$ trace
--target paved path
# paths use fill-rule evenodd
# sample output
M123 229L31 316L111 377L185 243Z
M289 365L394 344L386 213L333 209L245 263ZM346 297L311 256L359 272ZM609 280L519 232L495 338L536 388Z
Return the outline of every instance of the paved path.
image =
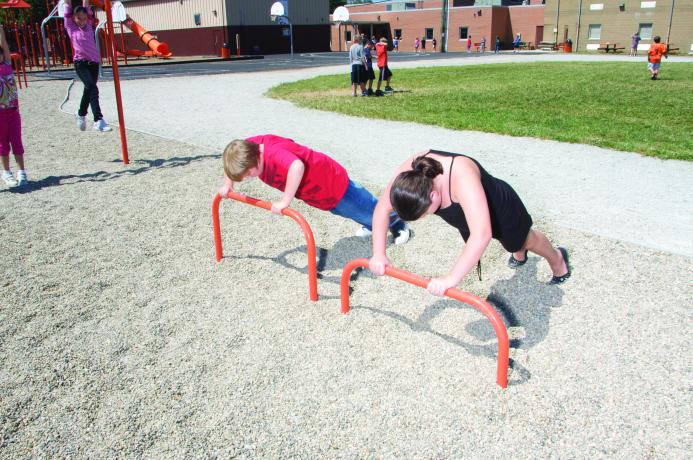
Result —
M693 163L661 160L596 147L467 131L456 131L411 123L372 120L298 108L287 102L265 98L262 93L276 84L323 74L344 73L347 94L347 67L343 66L268 72L127 81L122 84L126 110L126 125L130 128L220 150L231 139L261 133L274 133L287 136L326 152L345 165L355 179L371 185L384 186L397 165L411 153L427 148L435 148L466 153L480 160L491 173L510 182L517 190L534 216L548 219L559 225L686 256L693 257ZM508 62L508 55L399 63L396 68L421 66L456 65ZM511 56L515 62L611 59L629 61L628 57L541 55ZM113 92L104 82L101 93L107 116L115 120ZM369 131L371 140L364 146L363 131ZM686 58L672 58L667 62L691 60ZM210 177L210 191L215 187Z

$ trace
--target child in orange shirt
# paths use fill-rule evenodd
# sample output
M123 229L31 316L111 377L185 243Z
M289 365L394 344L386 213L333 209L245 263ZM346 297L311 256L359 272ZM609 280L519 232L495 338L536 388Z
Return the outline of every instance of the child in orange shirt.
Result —
M661 39L660 36L655 36L653 40L654 42L650 47L648 51L648 68L651 74L651 79L656 81L659 71L662 55L666 58L668 58L668 49L667 45L660 43Z

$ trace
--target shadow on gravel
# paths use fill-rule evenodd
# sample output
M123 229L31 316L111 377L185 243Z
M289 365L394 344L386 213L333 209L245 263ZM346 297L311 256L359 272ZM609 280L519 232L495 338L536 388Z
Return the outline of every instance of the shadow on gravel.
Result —
M210 159L220 159L220 154L211 154L188 157L174 157L166 159L146 160L138 160L132 161L130 165L121 170L111 172L101 171L79 175L49 176L39 180L32 180L25 186L19 187L7 188L0 190L0 194L4 192L22 194L56 186L71 185L77 184L83 182L101 182L114 179L136 175L158 169L174 168L188 165L195 162ZM114 163L120 163L122 160L113 160ZM139 167L132 167L136 165L144 165Z
M551 309L561 306L563 292L560 288L537 279L537 263L542 260L537 257L531 257L526 265L516 271L513 277L508 280L498 280L491 288L491 292L487 298L503 318L508 330L511 349L526 351L544 340L548 334L551 313ZM397 313L366 306L352 306L351 309L361 309L392 318L409 326L412 331L429 333L454 345L459 346L475 356L484 356L496 359L497 353L497 340L493 328L487 319L483 317L466 325L465 330L478 343L471 343L459 337L437 331L431 323L445 310L476 310L468 305L449 299L441 299L427 306L417 319L413 320ZM515 359L510 358L511 371L509 378L509 385L523 384L531 378L531 372Z

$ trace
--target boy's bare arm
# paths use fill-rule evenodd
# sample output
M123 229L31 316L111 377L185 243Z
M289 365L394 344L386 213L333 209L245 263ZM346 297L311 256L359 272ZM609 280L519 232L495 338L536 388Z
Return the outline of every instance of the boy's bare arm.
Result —
M282 210L290 205L300 185L305 171L305 167L302 161L296 158L291 164L288 171L286 185L282 198L278 201L272 204L272 212L280 215Z

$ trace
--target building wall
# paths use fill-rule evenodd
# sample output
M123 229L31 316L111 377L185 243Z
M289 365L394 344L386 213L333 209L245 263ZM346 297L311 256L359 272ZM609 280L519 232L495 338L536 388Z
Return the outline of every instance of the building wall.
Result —
M526 41L535 42L536 27L544 23L544 6L540 4L513 7L491 6L459 6L450 8L448 26L449 30L448 51L466 51L466 39L460 39L460 27L467 27L473 43L477 43L485 36L489 50L496 36L500 37L504 48L510 48L515 33L520 32ZM442 9L442 1L416 1L418 9L401 11L387 11L383 4L376 4L350 7L350 21L354 24L333 25L331 33L331 47L333 51L347 50L351 43L346 41L345 32L349 29L355 35L354 30L370 35L370 23L379 30L385 29L389 32L384 35L389 39L393 36L396 29L402 29L399 51L414 51L414 41L416 37L423 38L426 28L432 28L440 50L441 43ZM427 42L427 52L432 48Z
M671 0L655 0L655 8L642 8L642 0L583 0L580 12L580 0L560 0L560 9L558 0L546 0L544 38L548 42L556 41L563 42L566 34L581 51L597 47L602 43L620 44L629 48L631 35L639 29L639 25L645 23L653 23L652 35L660 35L663 41L666 40L669 24ZM673 45L681 48L681 52L689 52L693 43L693 1L680 0L675 3L670 40ZM588 38L589 24L601 24L601 35L599 39L592 40ZM643 40L640 47L646 47L653 41ZM602 5L603 9L591 9L590 5ZM558 23L555 21L558 13ZM554 33L554 28L559 30Z
M166 42L175 56L203 55L220 55L221 46L227 40L235 51L237 34L239 34L242 54L249 54L259 49L261 54L288 53L290 49L290 40L284 33L285 27L271 22L269 13L273 0L125 0L124 5L129 16L161 41ZM329 0L288 0L288 13L293 25L294 51L299 52L329 51ZM145 50L144 44L132 33L125 33L126 48ZM200 25L195 24L195 15L199 15Z

